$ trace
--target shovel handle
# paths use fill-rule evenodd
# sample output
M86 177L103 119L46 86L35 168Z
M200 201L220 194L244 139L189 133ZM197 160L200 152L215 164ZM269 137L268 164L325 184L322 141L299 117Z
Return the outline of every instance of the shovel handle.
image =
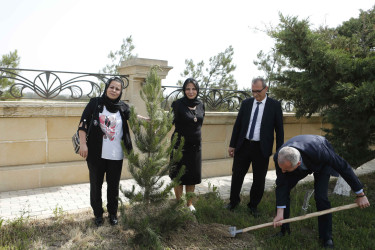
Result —
M353 208L358 207L358 204L356 203L351 203L353 204L345 205L341 206L332 208L325 210L320 211L296 217L285 219L278 222L284 223L288 223L296 221L298 221L306 219L323 215L330 213ZM266 223L254 226L249 227L242 229L242 232L246 232L270 226L273 226L273 222L268 222L270 223Z

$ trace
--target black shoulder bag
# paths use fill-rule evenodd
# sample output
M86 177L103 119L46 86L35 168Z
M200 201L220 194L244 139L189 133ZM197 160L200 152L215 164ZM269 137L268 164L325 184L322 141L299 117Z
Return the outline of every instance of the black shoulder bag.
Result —
M80 149L80 145L79 130L77 130L72 137L73 148L76 154L78 154ZM96 112L96 111L98 104L98 99L96 99L96 101L94 111L91 116L91 120L89 125L88 128L86 135L86 143L90 132L93 121L94 120L93 117ZM86 122L85 118L84 120L84 124ZM84 125L83 123L82 125Z

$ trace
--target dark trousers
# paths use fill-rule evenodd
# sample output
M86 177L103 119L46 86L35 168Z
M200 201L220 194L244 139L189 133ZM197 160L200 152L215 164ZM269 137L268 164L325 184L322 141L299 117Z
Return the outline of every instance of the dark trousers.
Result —
M230 197L230 203L233 205L237 205L240 201L240 193L244 178L248 171L251 163L252 165L253 177L253 181L250 192L250 201L248 204L249 207L256 208L260 202L262 198L264 191L265 183L265 179L268 169L269 157L264 157L261 151L260 146L260 142L256 142L245 140L243 144L239 150L235 152L232 170L231 188Z
M316 206L317 211L325 210L331 208L331 205L328 199L328 187L330 175L326 173L318 174L320 173L314 173L314 195ZM327 214L318 217L319 238L323 240L327 240L332 238L332 214ZM297 175L292 175L290 179L289 193L292 188L297 184L299 180L303 179L307 174ZM290 218L290 200L288 196L288 201L285 209L284 210L284 219ZM285 232L288 228L289 231L289 223L283 224L281 230Z
M104 211L102 207L102 187L104 178L104 174L106 174L107 190L107 209L109 214L117 214L118 206L119 187L119 183L121 175L122 167L123 160L109 160L101 158L95 162L87 162L89 170L90 184L90 201L95 217L103 216L102 215Z

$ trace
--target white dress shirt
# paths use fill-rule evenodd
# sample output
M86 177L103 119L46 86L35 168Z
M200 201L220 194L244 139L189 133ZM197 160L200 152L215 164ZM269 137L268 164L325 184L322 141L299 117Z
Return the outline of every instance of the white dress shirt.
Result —
M255 126L254 131L253 137L251 140L256 141L260 141L260 133L261 123L263 115L265 105L267 98L267 94L264 99L261 102L261 104L259 104L259 108ZM250 130L254 115L255 110L258 105L257 104L258 101L254 98L254 100L251 113L251 117L246 135L246 139L248 139L250 140L250 138L248 138Z

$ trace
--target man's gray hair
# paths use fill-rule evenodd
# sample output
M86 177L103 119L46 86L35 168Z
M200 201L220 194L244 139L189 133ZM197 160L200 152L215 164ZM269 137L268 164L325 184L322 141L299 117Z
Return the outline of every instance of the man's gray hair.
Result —
M289 161L293 167L297 165L297 164L300 160L301 156L300 157L300 152L296 149L295 148L286 146L281 149L280 150L278 154L278 162L280 163L284 163L285 161Z
M256 79L255 77L252 81L252 84L253 86L256 82L261 81L262 85L262 86L264 89L267 85L264 79L265 78L258 77Z

